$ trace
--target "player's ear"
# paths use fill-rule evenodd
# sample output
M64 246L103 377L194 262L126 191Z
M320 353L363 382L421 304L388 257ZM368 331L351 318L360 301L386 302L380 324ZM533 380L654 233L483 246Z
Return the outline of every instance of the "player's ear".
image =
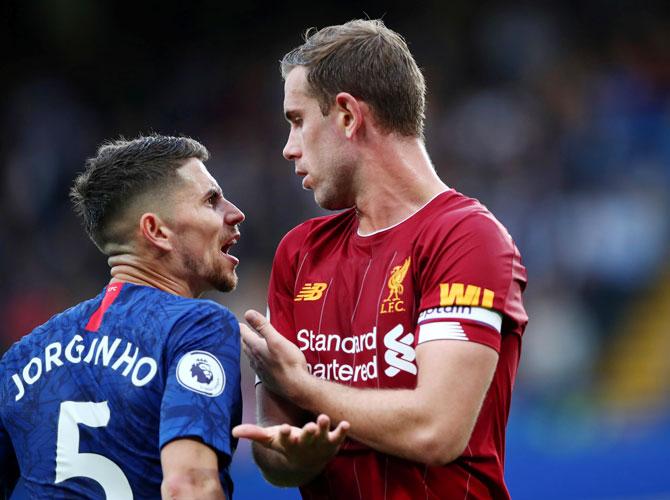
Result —
M173 249L172 240L172 232L162 218L156 213L149 212L143 214L140 219L140 231L145 240L151 245L162 250L168 251Z
M344 132L346 137L350 139L360 130L363 124L366 105L347 92L339 92L335 98L335 111L337 114L337 124Z

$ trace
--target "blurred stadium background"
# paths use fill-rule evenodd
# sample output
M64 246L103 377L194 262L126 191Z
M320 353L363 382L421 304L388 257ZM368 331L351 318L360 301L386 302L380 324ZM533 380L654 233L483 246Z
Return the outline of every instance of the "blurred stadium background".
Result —
M515 499L670 499L670 260L670 3L608 0L528 2L389 2L365 5L355 2L109 2L86 0L5 1L0 8L0 38L3 50L0 108L0 346L2 350L55 312L98 293L109 277L105 260L85 237L68 204L67 191L73 177L103 139L152 132L191 135L206 144L214 156L208 164L227 194L247 215L238 249L241 284L234 294L213 296L240 316L248 306L264 310L266 285L274 248L288 228L319 212L280 153L288 130L282 118L282 85L277 64L283 53L301 42L300 33L309 26L321 27L359 17L383 17L388 26L404 34L429 81L427 144L437 169L448 184L488 205L511 232L521 250L531 280L525 297L530 317L508 431L506 480ZM299 498L296 490L276 490L263 482L252 463L247 443L242 443L235 458L236 498ZM245 422L254 420L252 376L245 359Z

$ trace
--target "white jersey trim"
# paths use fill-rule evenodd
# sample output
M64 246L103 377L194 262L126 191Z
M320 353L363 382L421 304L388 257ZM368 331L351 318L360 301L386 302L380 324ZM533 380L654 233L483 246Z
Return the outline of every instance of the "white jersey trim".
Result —
M466 306L445 306L426 309L420 312L417 323L421 326L423 322L454 319L464 320L468 320L484 324L494 329L499 333L501 332L502 320L502 314L496 311L487 308Z
M451 189L446 185L446 189L438 193L417 210L400 221L390 226L376 230L372 232L364 234L360 233L360 228L357 229L357 236L365 238L390 230L402 224L411 218L422 210L434 200L439 196Z

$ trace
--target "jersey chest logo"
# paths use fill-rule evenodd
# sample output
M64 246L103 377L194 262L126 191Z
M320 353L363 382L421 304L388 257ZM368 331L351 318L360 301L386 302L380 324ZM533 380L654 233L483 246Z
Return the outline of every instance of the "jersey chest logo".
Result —
M294 299L295 302L302 301L314 301L319 300L322 296L327 287L327 283L305 283L299 292Z
M394 266L391 271L390 276L387 282L389 293L386 299L384 299L381 305L380 313L383 314L405 311L404 302L402 298L404 291L404 287L403 283L405 279L410 266L411 258L409 257L400 265Z

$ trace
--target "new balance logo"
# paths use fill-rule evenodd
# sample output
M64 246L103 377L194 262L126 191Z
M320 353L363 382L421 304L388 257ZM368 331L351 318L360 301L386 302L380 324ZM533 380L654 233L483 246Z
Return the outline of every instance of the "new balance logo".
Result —
M440 306L479 306L492 309L495 294L492 290L472 285L465 285L462 283L448 283L446 284L440 284Z
M417 374L417 370L416 366L413 362L416 356L413 346L414 335L411 332L403 336L404 332L402 324L398 324L384 336L384 345L387 349L384 356L385 362L389 365L385 370L385 374L392 378L402 371L415 375Z
M296 296L294 300L297 301L314 301L319 300L322 296L327 287L327 283L305 283L301 290Z

